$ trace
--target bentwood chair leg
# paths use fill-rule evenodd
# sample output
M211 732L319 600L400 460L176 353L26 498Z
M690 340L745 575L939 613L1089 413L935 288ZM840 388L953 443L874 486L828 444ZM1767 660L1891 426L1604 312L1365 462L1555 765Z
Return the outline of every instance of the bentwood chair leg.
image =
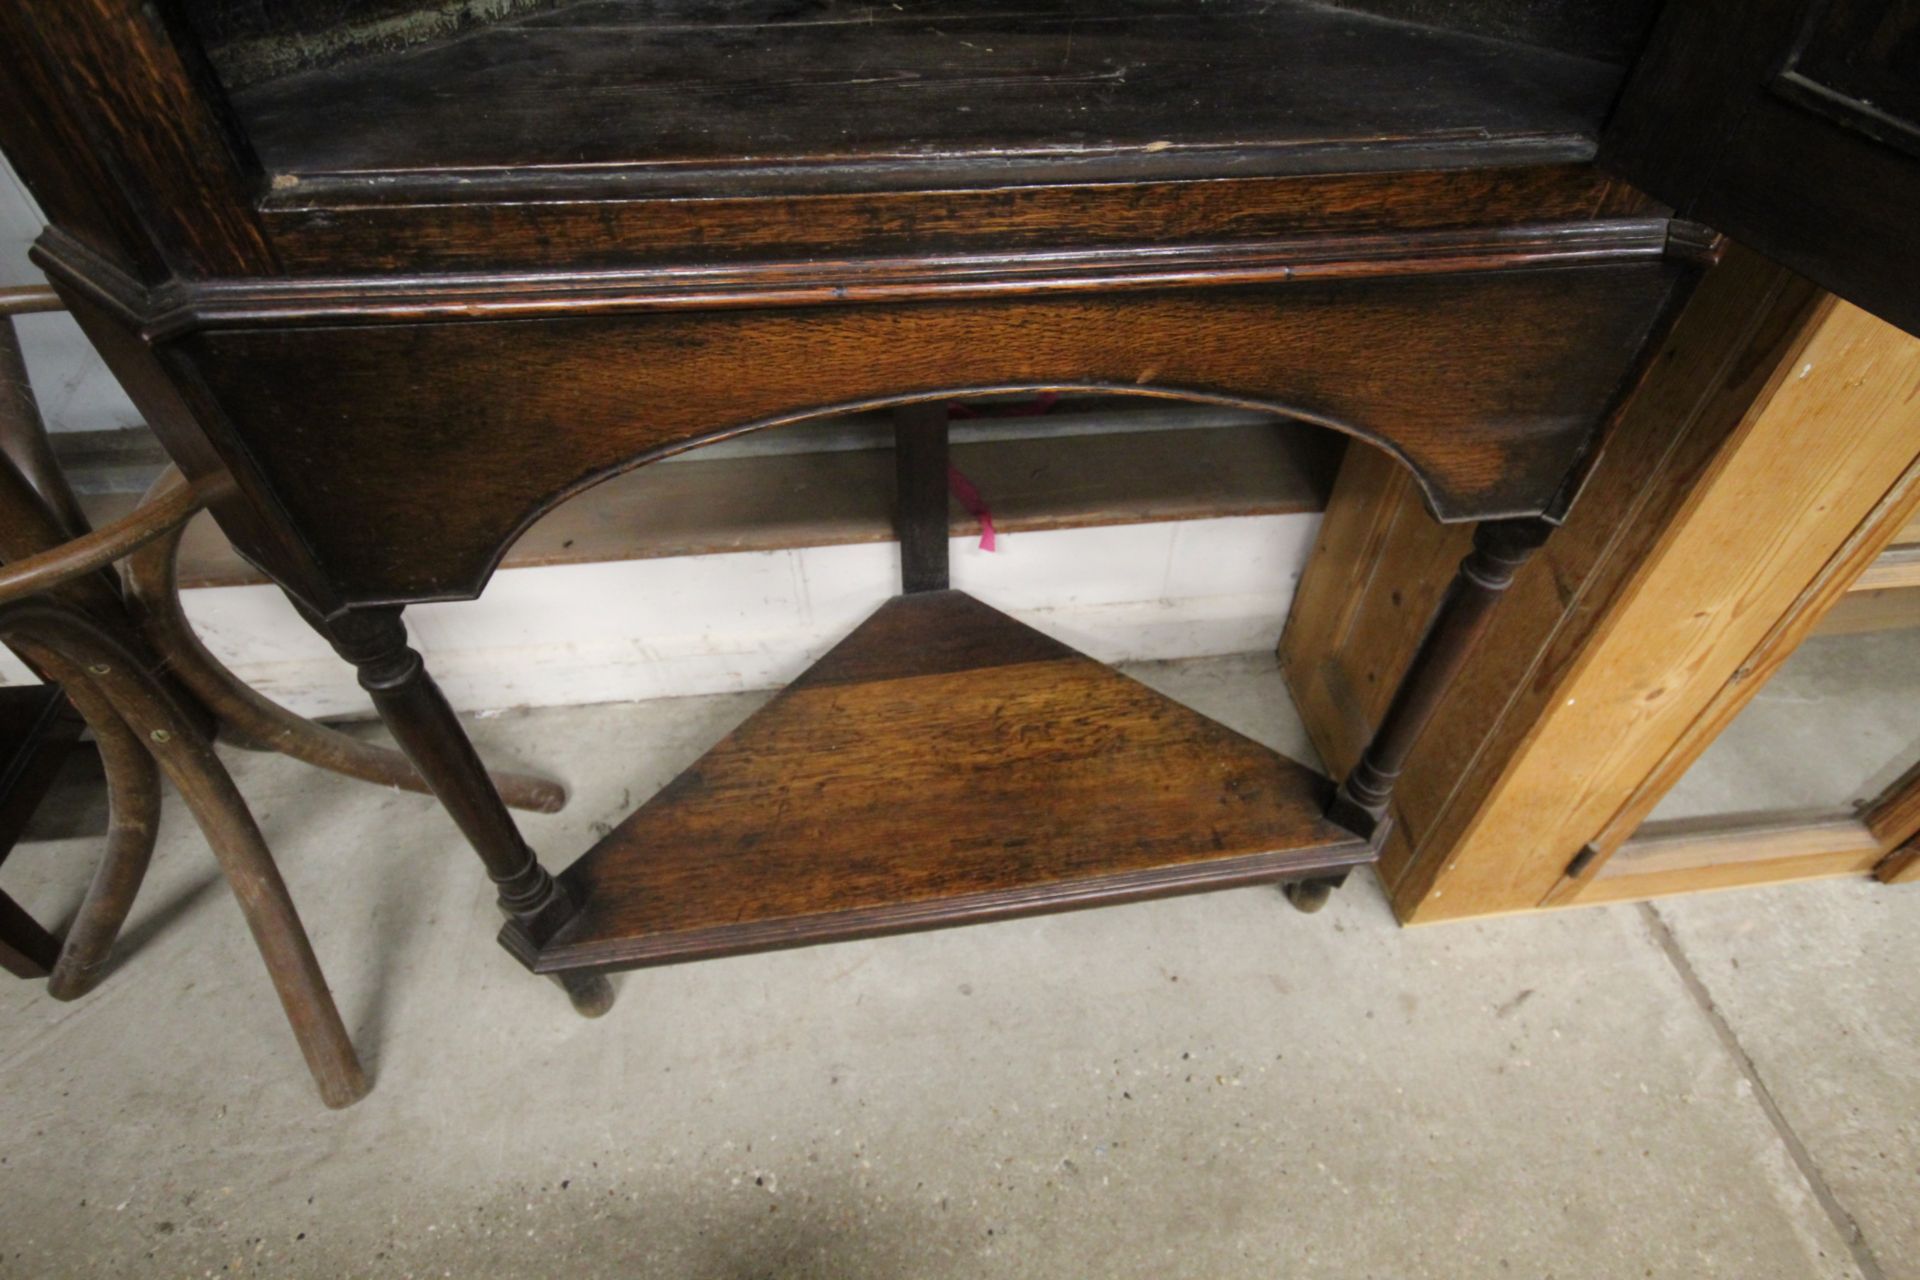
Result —
M126 560L126 587L144 634L157 652L166 656L171 674L213 712L223 726L237 734L241 745L275 751L338 774L381 785L427 794L432 790L404 753L360 741L287 710L239 681L201 642L180 605L177 581L177 554L184 531L184 524L135 552ZM493 784L508 807L546 813L560 812L567 800L564 786L548 779L511 771L492 771ZM172 468L149 492L150 499L185 483Z
M345 1029L293 903L249 810L204 734L118 643L92 624L67 612L27 603L0 615L0 630L64 684L90 683L142 741L189 805L241 907L325 1105L345 1107L363 1097L370 1086Z
M66 935L48 981L47 992L58 1000L74 1000L90 992L104 975L114 945L146 873L157 836L161 796L156 762L105 699L82 679L62 685L92 731L103 765L108 792L109 820L106 848L86 895Z

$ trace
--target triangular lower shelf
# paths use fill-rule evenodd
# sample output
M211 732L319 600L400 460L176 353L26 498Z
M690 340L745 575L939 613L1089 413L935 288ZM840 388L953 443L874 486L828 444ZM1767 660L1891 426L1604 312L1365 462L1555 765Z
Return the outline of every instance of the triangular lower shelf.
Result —
M1345 870L1373 859L1369 844L1323 816L1331 786L1318 774L963 594L948 590L895 597L802 676L612 831L562 875L583 908L529 959L539 972L639 966L991 919Z

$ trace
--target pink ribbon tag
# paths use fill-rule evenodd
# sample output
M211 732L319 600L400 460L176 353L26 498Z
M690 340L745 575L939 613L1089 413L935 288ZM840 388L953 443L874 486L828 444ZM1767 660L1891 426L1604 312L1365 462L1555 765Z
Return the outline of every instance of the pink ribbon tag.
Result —
M996 533L989 508L976 486L958 469L950 465L948 469L949 488L952 495L970 515L977 519L981 528L979 546L982 551L992 552L996 551ZM1039 394L1033 401L1017 404L999 404L983 410L957 401L948 404L947 415L950 420L1039 416L1050 413L1059 401L1059 393L1050 391Z
M979 521L981 531L979 545L981 551L992 552L996 551L996 533L989 508L976 486L956 467L949 465L948 478L950 492L968 513Z

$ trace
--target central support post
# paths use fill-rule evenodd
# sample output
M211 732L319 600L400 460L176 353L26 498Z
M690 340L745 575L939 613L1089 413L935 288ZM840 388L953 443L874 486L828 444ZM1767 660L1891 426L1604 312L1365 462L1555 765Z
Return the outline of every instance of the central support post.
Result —
M950 586L948 534L948 425L945 401L932 401L903 406L894 410L896 489L895 525L901 548L903 594L945 590Z

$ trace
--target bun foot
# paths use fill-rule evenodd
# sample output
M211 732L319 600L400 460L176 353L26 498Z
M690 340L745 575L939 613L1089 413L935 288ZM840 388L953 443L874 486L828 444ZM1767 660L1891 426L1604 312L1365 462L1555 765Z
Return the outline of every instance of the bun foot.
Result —
M612 1008L615 995L613 985L604 974L588 972L554 974L555 979L566 992L576 1012L586 1018L599 1018Z
M1318 912L1328 903L1333 891L1341 884L1341 879L1323 878L1290 882L1281 886L1281 891L1291 905L1300 912L1309 914Z

